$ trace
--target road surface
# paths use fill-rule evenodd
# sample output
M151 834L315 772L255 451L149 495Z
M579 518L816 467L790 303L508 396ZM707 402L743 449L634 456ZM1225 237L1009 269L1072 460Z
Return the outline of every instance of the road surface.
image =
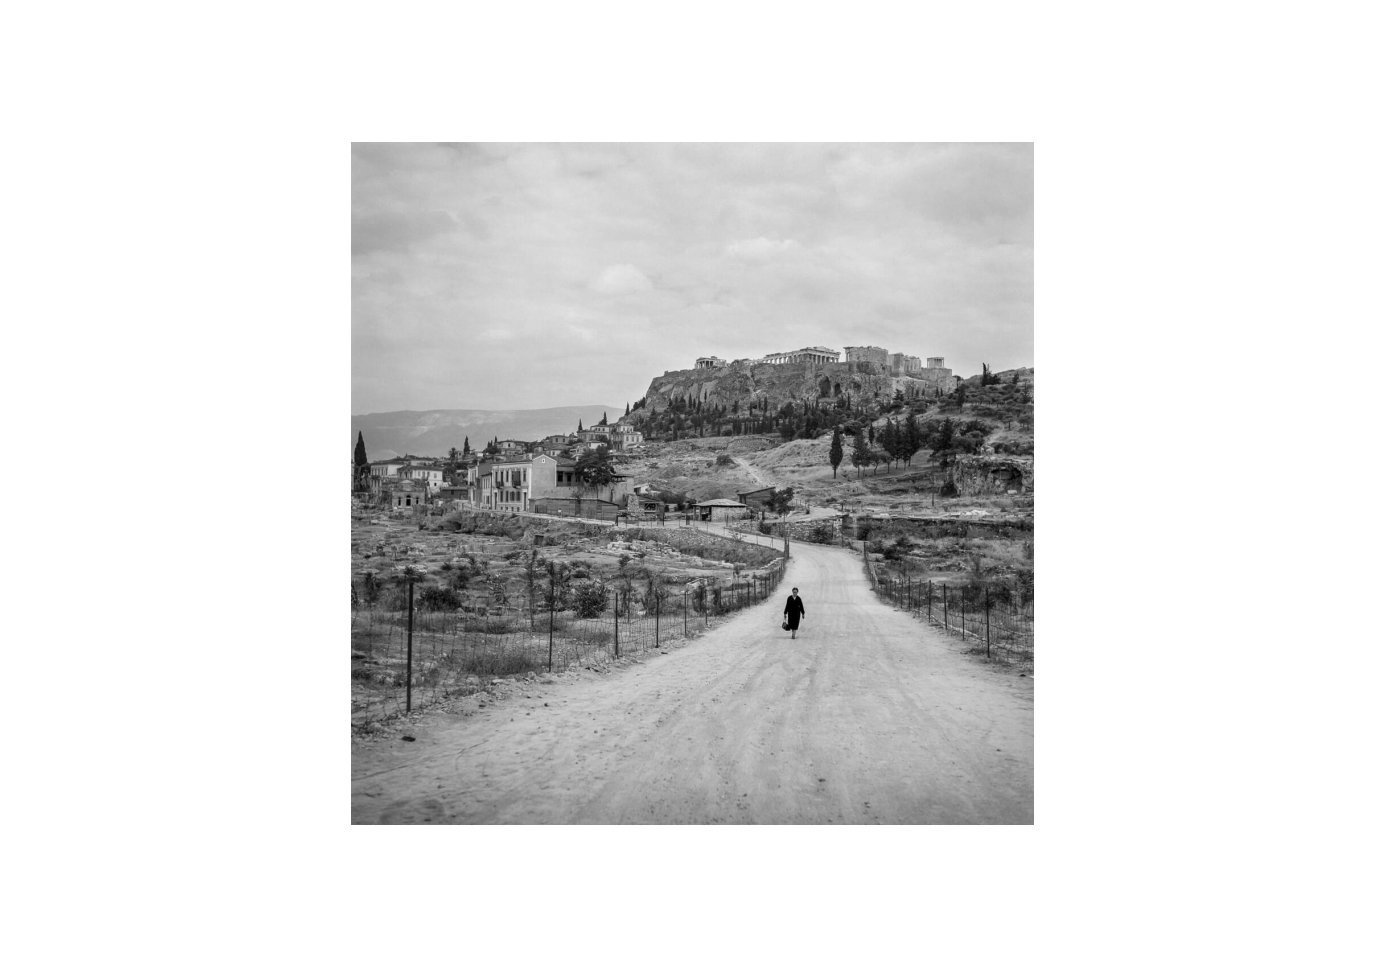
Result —
M352 814L354 823L834 823L1028 824L1033 822L1033 681L963 656L959 644L875 599L857 555L842 549L795 543L782 594L737 616L702 638L602 676L560 679L464 717L437 712L408 727L416 743L390 739L357 740L353 747ZM796 641L779 629L783 599L797 585L808 609Z

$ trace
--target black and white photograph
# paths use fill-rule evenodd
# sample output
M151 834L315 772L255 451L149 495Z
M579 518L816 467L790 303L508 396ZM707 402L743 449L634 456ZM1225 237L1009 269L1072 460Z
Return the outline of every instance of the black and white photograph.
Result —
M352 143L351 150L350 697L352 824L1025 825L1034 823L1035 583L1034 147L1031 143Z
M1381 651L1363 615L1378 574L1370 501L1324 484L1368 480L1382 217L1379 30L1359 6L1005 4L443 4L19 5L7 13L6 346L10 483L7 683L9 960L22 965L617 965L1379 965L1386 951L1376 935Z

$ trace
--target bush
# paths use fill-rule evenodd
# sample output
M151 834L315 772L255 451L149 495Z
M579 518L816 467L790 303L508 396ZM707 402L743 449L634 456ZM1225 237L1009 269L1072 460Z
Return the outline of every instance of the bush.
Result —
M824 521L813 527L809 533L808 538L811 542L823 544L832 544L836 542L837 530L835 526L830 522Z
M571 591L571 604L578 618L591 618L600 615L606 608L608 597L608 591L604 583L597 581L588 581L573 584Z
M911 547L911 543L907 537L901 535L895 537L893 541L881 540L880 545L880 552L885 560L894 561L902 559L907 555Z
M421 609L427 611L451 611L460 608L462 604L461 598L456 591L451 588L435 585L426 585L416 594L416 601Z
M720 454L715 461L716 466L732 466L735 462L731 456L727 454Z

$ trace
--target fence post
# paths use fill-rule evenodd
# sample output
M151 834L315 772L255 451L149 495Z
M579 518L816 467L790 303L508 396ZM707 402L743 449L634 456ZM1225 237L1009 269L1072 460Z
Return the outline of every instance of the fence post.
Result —
M657 586L655 602L656 606L656 630L655 644L657 650L659 646L660 634L661 599L662 597L662 589Z
M930 579L927 584L926 593L926 604L927 616L930 621L932 620L932 582Z
M550 587L549 632L548 661L548 671L552 673L553 651L555 594L554 585L554 570L551 562L549 567Z
M961 602L961 615L960 624L961 634L965 642L966 628L966 600L964 595L960 600Z
M990 609L989 588L985 590L985 609L986 631L986 654L988 659L991 657L990 652Z
M406 663L406 712L412 711L412 650L414 591L414 583L411 577L408 584L407 650Z
M619 641L619 623L620 601L620 594L618 590L614 595L613 610L614 632L615 656L618 660L620 656Z
M683 617L684 635L686 639L688 633L687 622L687 605L688 593L686 588L683 594Z
M948 616L948 586L944 585L942 590L943 592L944 618L945 630L949 631Z

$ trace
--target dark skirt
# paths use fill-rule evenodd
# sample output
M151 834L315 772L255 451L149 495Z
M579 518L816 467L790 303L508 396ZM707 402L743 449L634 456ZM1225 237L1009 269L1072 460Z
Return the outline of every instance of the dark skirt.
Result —
M795 612L789 614L786 619L790 630L798 630L800 619L800 613Z

